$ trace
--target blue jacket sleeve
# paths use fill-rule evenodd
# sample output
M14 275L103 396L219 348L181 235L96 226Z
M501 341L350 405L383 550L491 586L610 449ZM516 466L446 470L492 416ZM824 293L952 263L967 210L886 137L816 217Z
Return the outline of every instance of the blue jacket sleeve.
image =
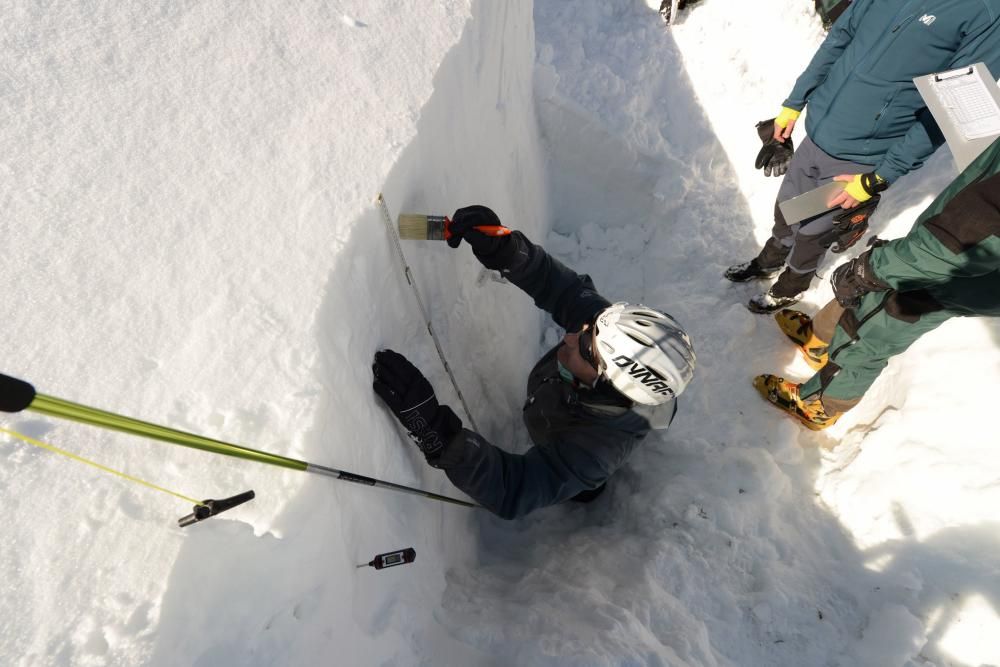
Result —
M938 149L945 141L943 135L928 109L924 108L918 112L916 121L902 138L890 147L884 156L874 167L873 171L890 184L910 171L920 168L926 159Z
M523 454L512 454L499 449L474 432L465 429L457 438L465 440L454 450L460 453L460 458L446 467L445 472L453 484L486 508L504 519L518 518L536 509L560 503L587 489L595 488L608 479L622 463L630 450L614 443L622 438L608 440L599 428L589 432L581 431L574 434L573 442L557 440L543 448L535 446Z
M811 94L827 77L830 70L852 40L858 25L873 0L855 0L833 25L806 69L798 78L788 98L783 102L783 106L800 111L805 107Z

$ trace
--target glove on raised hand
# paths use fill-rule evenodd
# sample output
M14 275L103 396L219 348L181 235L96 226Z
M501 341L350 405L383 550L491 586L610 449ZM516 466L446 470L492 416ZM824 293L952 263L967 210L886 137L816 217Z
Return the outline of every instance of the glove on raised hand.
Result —
M790 137L782 142L774 139L774 126L775 118L757 123L756 128L763 145L756 158L755 168L764 170L765 176L781 176L786 173L794 152L794 143Z
M401 354L388 349L376 352L372 366L374 375L373 388L401 423L432 465L445 447L462 428L462 422L449 407L439 405L431 385L418 369Z
M855 308L859 306L864 295L871 292L882 292L892 288L876 276L870 264L870 256L873 251L869 250L856 258L838 267L832 274L831 283L835 298L842 307L849 309Z
M456 210L449 226L450 237L447 242L452 248L457 248L463 238L471 246L476 257L486 268L493 270L501 270L507 267L516 249L516 243L511 235L497 236L490 236L479 231L474 227L489 226L503 226L496 213L486 206L474 205Z

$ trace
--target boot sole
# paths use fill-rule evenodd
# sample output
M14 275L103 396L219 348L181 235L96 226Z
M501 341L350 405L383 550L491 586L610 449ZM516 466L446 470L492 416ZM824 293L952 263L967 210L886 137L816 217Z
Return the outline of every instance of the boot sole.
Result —
M782 304L771 307L760 306L752 302L748 302L746 305L747 309L758 314L772 314L793 304L798 303L801 299L796 299L795 301L783 303Z
M770 278L780 272L780 268L776 270L762 274L753 275L742 278L731 277L731 276L724 274L724 278L735 283L744 283L756 280L762 280Z

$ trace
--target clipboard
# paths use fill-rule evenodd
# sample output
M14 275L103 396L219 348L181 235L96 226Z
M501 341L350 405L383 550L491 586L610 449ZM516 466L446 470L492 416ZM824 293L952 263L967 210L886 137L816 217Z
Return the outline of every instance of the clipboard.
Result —
M846 188L848 183L840 181L832 181L826 184L792 198L779 202L778 206L787 224L791 225L833 209L829 202Z
M973 65L914 78L916 87L945 137L959 171L963 170L1000 135L1000 89L995 78L982 61Z

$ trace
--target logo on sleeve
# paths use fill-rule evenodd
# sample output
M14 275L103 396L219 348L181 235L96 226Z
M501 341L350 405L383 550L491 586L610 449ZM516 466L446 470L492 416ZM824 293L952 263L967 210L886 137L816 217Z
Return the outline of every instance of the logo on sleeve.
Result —
M934 23L936 19L936 15L925 14L918 20L922 23L927 26L929 26Z

